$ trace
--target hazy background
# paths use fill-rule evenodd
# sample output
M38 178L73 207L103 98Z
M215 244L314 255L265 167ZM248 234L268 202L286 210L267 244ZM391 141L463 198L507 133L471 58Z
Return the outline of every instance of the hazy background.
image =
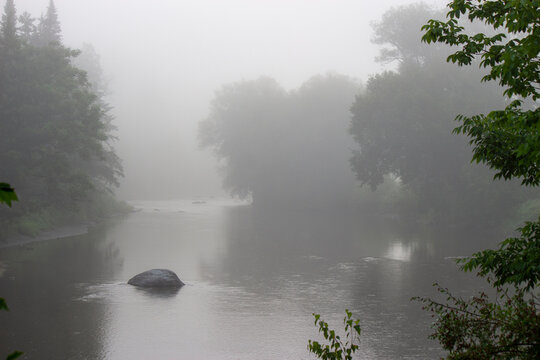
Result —
M295 88L315 74L335 72L366 80L369 76L382 70L383 66L373 61L379 48L370 42L372 34L370 23L378 20L389 7L413 3L405 0L380 0L375 2L355 0L205 0L188 1L168 0L151 1L129 0L55 0L63 30L65 44L78 49L85 42L92 44L100 55L105 75L109 80L110 103L114 108L119 139L117 146L118 154L123 160L125 176L118 194L125 199L158 199L221 195L222 191L215 161L208 152L199 152L197 144L197 123L207 115L209 103L215 91L224 83L257 78L262 75L273 77L287 89ZM38 18L50 0L16 0L18 14L28 11ZM425 1L430 6L443 7L447 0Z

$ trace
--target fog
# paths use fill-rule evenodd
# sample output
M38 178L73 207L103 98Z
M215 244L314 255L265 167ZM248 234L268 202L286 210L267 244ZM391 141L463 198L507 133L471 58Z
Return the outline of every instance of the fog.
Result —
M371 43L372 31L369 23L378 20L389 7L411 3L407 0L357 1L304 0L240 1L186 1L56 0L65 45L80 49L83 43L91 43L101 58L102 67L108 82L110 94L107 100L112 105L119 138L116 148L124 166L125 177L118 192L119 196L126 199L160 199L220 195L222 191L216 163L209 152L199 151L197 144L197 123L208 114L209 104L216 90L225 83L270 76L287 89L295 88L314 75L335 72L363 80L385 68L392 68L392 64L384 66L373 61L380 48ZM49 0L16 0L18 12L28 11L37 18L46 8ZM440 7L446 2L439 0L425 3Z
M335 333L319 319L346 326L348 353L357 346L351 331L362 329L358 359L440 358L460 333L487 339L500 333L505 340L512 328L483 329L478 323L507 324L500 316L531 314L539 304L522 305L530 288L519 289L494 315L488 298L496 293L500 301L510 294L490 285L494 279L508 285L538 277L522 271L534 267L534 242L539 222L527 222L520 237L506 239L507 248L464 266L496 269L495 278L488 281L455 266L476 252L493 248L540 211L537 162L526 153L537 149L535 121L538 94L510 103L497 81L484 81L487 69L475 58L468 67L446 61L455 49L441 42L421 43L422 27L430 19L443 19L447 1L363 0L0 0L3 13L0 23L0 320L0 355L20 349L26 358L108 359L171 358L224 359L307 359L308 350L321 358L316 341ZM488 25L460 18L466 32L484 34ZM441 305L422 296L445 296L450 305ZM455 293L431 288L435 282ZM526 119L511 125L504 117ZM436 37L436 21L426 37ZM523 318L511 324L534 324Z

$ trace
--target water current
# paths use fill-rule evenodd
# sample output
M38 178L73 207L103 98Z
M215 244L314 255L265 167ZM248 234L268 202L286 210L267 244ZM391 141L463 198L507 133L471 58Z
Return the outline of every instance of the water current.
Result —
M341 329L345 309L350 309L361 322L359 359L432 359L442 355L438 343L428 339L432 320L411 297L417 295L437 295L432 285L436 281L466 297L482 285L473 275L461 273L456 267L454 259L493 244L476 237L465 238L447 231L404 229L372 215L292 212L273 214L257 211L250 206L230 201L198 201L133 202L137 212L98 227L87 234L0 248L0 295L7 299L11 312L0 312L0 356L16 349L24 351L26 359L312 359L306 348L308 339L322 340L313 324L312 312L318 313L336 329ZM132 275L153 268L167 268L176 272L186 285L178 291L160 292L140 290L125 283Z

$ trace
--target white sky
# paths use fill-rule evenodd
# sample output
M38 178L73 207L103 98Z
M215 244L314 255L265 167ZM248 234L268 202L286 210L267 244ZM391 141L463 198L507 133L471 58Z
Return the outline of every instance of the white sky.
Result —
M247 79L254 79L262 75L271 76L287 88L295 88L312 76L332 71L364 80L383 69L373 61L379 49L370 43L371 33L370 23L379 19L389 7L414 3L406 0L185 0L55 0L64 34L64 43L77 48L84 42L92 43L101 56L103 69L110 80L111 103L114 107L120 140L117 146L119 154L124 160L126 178L119 194L126 198L170 198L214 194L219 192L219 181L215 174L215 165L206 154L198 152L196 144L196 123L205 116L215 90L225 83ZM45 11L49 0L14 0L19 14L26 10L36 16ZM431 0L424 3L440 7L446 4L447 0Z

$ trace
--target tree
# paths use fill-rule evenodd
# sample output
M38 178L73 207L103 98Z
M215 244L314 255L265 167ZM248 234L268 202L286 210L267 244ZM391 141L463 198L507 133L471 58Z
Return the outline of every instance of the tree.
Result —
M27 44L34 43L36 39L35 40L37 29L35 23L34 25L35 19L31 15L31 14L27 12L23 12L19 17L19 23L21 24L19 28L20 36L22 41Z
M92 44L88 43L83 43L80 49L80 53L73 60L73 65L78 68L84 71L91 88L92 92L101 98L109 94L107 80L104 76L103 70L101 64L100 56Z
M496 171L495 178L502 179L520 178L523 185L536 186L540 185L540 140L538 129L540 119L537 105L527 107L526 103L538 101L540 34L540 2L536 0L473 1L455 0L448 4L447 22L431 20L422 29L426 32L422 39L428 43L437 42L458 46L459 50L448 56L447 60L460 66L472 64L476 58L481 58L480 66L489 70L482 81L498 81L511 101L505 108L478 115L469 116L459 115L456 119L462 123L454 132L468 136L473 147L473 161L484 163ZM499 301L491 301L484 294L465 300L453 296L446 289L442 289L450 304L441 303L428 298L420 298L436 318L432 337L438 339L449 354L448 359L498 358L507 359L537 359L540 355L540 304L536 293L540 278L540 216L536 222L527 222L520 230L520 236L506 239L497 250L484 250L460 261L463 270L469 271L476 270L494 286ZM467 34L459 21L463 15L471 22L481 21L492 26L496 33L490 36L483 33Z
M105 98L109 93L107 83L102 69L99 55L91 44L85 43L82 46L79 54L72 59L72 66L83 71L90 93L95 94L95 104L101 108L100 121L107 138L102 144L101 156L90 161L90 164L94 178L100 178L100 188L106 189L112 185L119 186L118 179L123 176L123 170L121 160L115 153L114 142L118 139L113 135L117 129L113 122L115 117L111 114L112 106L108 104Z
M448 351L447 359L469 359L473 360L504 359L528 359L532 360L540 358L540 319L538 298L528 296L522 291L513 292L500 288L496 288L496 300L489 296L484 292L466 299L454 295L447 289L435 284L440 294L447 301L437 301L430 298L417 297L412 299L423 302L423 309L432 312L435 320L432 326L435 331L430 337L440 342L444 350Z
M439 13L420 5L412 5L391 9L374 28L376 42L389 46L381 54L383 60L398 60L397 69L373 76L367 83L366 90L357 96L351 108L352 118L350 131L358 145L351 160L351 165L361 183L376 189L389 175L398 178L402 188L413 196L408 213L422 214L421 218L428 222L434 221L454 224L468 224L471 213L483 218L476 220L482 224L497 223L518 205L522 199L515 184L491 184L489 171L480 166L471 165L469 161L470 153L465 140L452 135L452 114L459 112L473 113L505 104L496 85L486 86L479 83L482 74L474 69L458 71L440 59L449 53L449 48L441 45L430 50L421 44L419 37L421 24Z
M16 32L17 32L16 25L16 9L13 0L7 0L4 7L4 12L2 16L1 28L2 36L3 48L5 49L14 46L17 37Z
M263 195L257 187L265 183L265 168L272 164L272 151L279 136L277 129L277 120L281 118L280 113L283 109L286 93L272 78L260 78L253 81L246 81L224 86L216 95L211 104L210 115L199 125L199 140L202 147L209 147L213 149L215 155L224 161L224 187L230 191L232 195L244 198L250 195L255 199Z
M122 175L121 165L112 145L114 138L110 106L104 101L103 93L92 87L85 72L76 66L74 60L81 52L66 47L60 42L61 36L55 7L52 1L37 30L33 20L28 14L18 18L21 24L20 31L15 31L9 42L4 34L12 34L7 28L11 22L3 21L0 36L1 51L0 76L0 176L9 180L18 190L19 197L26 199L12 211L3 214L6 220L46 209L72 214L78 212L83 204L87 204L99 194L109 193ZM10 18L17 19L16 14L7 3L4 19ZM39 41L45 33L54 37L54 41L45 43Z
M474 148L473 160L484 163L496 171L496 178L521 178L524 185L540 185L540 168L538 161L540 154L540 143L537 125L540 120L540 109L534 105L532 109L528 109L523 105L526 100L536 101L539 97L540 63L538 56L540 49L538 20L540 16L539 2L535 0L522 1L512 0L504 1L454 1L449 3L448 22L431 20L423 28L426 32L422 39L428 43L439 42L463 47L462 49L450 55L447 60L462 66L471 64L475 59L480 58L480 67L489 68L489 73L483 77L482 81L498 81L505 89L504 93L513 100L504 110L495 110L486 115L462 116L456 118L463 123L456 129L456 133L462 133L470 137ZM465 13L470 21L482 21L493 26L497 33L491 37L481 33L467 35L463 26L459 25L458 21Z
M201 146L211 148L217 157L223 161L224 187L234 195L242 197L251 196L258 206L297 207L315 207L349 201L355 186L354 177L346 161L352 141L347 135L348 107L359 87L355 81L344 76L332 74L325 76L316 76L306 82L298 89L287 92L274 79L264 78L227 85L217 92L212 104L210 114L200 125L199 139Z
M428 46L417 39L421 36L420 27L424 20L439 16L439 13L430 9L423 4L418 3L390 9L383 14L381 20L372 25L374 34L372 38L373 43L384 46L376 60L383 63L397 61L401 63L406 62L411 62L422 63L428 58L433 58L437 52L442 49L432 46Z
M299 88L289 92L286 113L281 121L281 137L279 153L280 162L275 170L283 188L278 188L273 192L280 195L287 201L297 205L302 204L308 208L341 208L354 205L360 198L355 198L357 185L354 174L350 168L347 160L354 142L347 133L350 119L349 107L362 86L354 79L343 75L331 74L314 76L302 84Z
M58 45L61 44L61 27L58 18L56 7L53 0L50 0L45 16L41 16L38 27L38 43L42 46L54 45L54 44Z

